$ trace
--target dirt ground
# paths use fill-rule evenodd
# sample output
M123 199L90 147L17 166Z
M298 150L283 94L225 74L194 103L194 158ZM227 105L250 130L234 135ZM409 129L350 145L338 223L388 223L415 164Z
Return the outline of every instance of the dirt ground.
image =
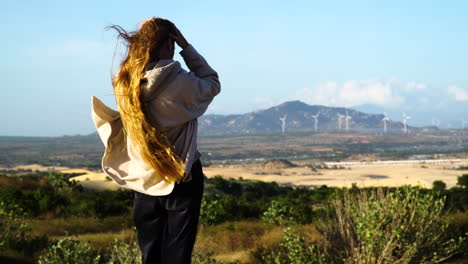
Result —
M235 178L252 179L266 181L274 181L280 184L285 184L299 186L319 186L324 185L338 187L351 187L354 182L358 187L379 186L399 186L407 184L412 185L419 185L426 188L431 188L434 180L442 180L447 184L447 188L455 187L457 181L457 177L468 172L468 170L455 170L445 164L393 164L385 166L347 166L343 169L320 169L315 172L309 168L301 167L271 170L265 170L260 167L256 168L234 167L235 166L217 168L215 167L203 169L208 178L218 175L228 178Z
M457 182L457 177L463 174L467 174L468 170L461 170L455 169L461 166L468 166L468 160L457 160L459 161L432 164L430 163L409 163L375 164L363 163L345 164L343 169L319 169L315 171L305 165L298 164L299 166L291 168L264 168L261 164L239 165L231 165L227 166L219 165L204 168L204 173L208 178L220 175L225 178L240 178L267 181L269 182L274 181L280 184L299 186L319 186L324 185L336 187L350 187L354 182L358 187L379 186L399 186L407 184L412 185L418 185L427 188L431 188L434 180L441 180L445 182L448 188L454 187ZM119 187L111 181L106 181L104 173L97 173L89 171L76 169L68 169L61 172L72 173L85 173L87 174L71 178L80 182L85 188L98 189L116 189Z

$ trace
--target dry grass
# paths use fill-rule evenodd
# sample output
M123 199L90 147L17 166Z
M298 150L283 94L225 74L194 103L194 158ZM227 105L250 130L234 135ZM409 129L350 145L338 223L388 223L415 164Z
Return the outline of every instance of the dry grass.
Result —
M228 222L217 225L200 225L195 246L195 251L203 253L213 253L215 258L220 261L239 261L242 263L250 263L250 252L259 246L266 247L273 247L279 244L283 237L283 227L255 220L244 220L240 221ZM74 239L90 243L92 247L99 249L105 248L110 246L114 243L114 239L123 240L136 239L135 234L132 228L131 219L127 216L116 216L118 217L95 218L73 217L67 218L45 219L30 219L27 223L32 227L32 236L48 235L51 240L58 240L70 236ZM298 228L309 243L318 240L318 234L313 225L303 225Z
M218 225L210 226L200 226L199 232L195 246L200 252L212 252L215 254L223 254L253 248L258 240L270 232L274 232L279 228L273 225L255 221L239 221L235 222L229 222Z
M235 221L213 226L201 226L195 245L195 250L202 253L213 253L213 257L219 261L238 261L242 263L251 263L250 251L254 249L259 245L273 245L277 244L281 241L283 228L274 225L256 221Z
M241 263L251 263L251 261L250 250L241 250L239 251L232 252L225 254L221 254L214 256L217 261L226 262L231 262L238 261Z
M129 228L132 224L130 216L126 215L124 216L116 216L101 218L70 217L68 218L40 219L27 219L25 222L31 226L33 236L42 236L40 235L56 236L77 235L87 233L113 232L117 232L123 229Z
M90 244L93 248L97 249L101 249L108 248L114 244L114 239L123 240L130 240L135 238L135 234L133 229L125 229L118 232L112 232L92 233L82 234L70 236L51 236L50 238L53 240L59 240L68 237L78 240L82 242L86 242Z
M234 222L230 222L214 226L202 226L199 231L195 246L195 250L202 253L206 253L211 252L216 259L220 261L238 261L242 263L252 263L251 252L259 247L266 248L271 248L277 246L283 238L283 233L284 227L258 221L238 221ZM299 225L298 229L301 235L305 237L306 242L314 242L318 240L320 236L314 226L310 224L308 225Z

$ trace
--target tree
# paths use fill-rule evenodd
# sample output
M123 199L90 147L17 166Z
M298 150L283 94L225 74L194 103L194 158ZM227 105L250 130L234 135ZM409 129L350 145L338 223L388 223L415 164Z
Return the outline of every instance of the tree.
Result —
M468 174L463 174L463 175L458 177L457 185L459 185L461 187L467 188L468 186Z

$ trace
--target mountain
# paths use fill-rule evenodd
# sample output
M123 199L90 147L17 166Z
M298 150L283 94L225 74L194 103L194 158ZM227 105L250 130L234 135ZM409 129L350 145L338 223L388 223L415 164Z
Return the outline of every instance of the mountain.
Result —
M338 114L343 115L347 112L350 117L349 124L350 131L373 132L383 131L383 114L369 114L349 108L337 107L331 107L316 105L309 105L300 101L291 101L266 109L244 114L228 115L221 115L211 114L203 116L199 119L199 133L202 135L226 135L239 134L278 133L282 131L282 123L280 118L286 115L285 130L287 132L314 131L314 120L311 116L320 112L318 119L318 131L337 131L339 126L338 118ZM401 132L403 127L403 123L389 120L387 123L388 132ZM341 130L344 131L346 127L344 117L341 120ZM416 128L410 127L414 130Z
M426 126L434 124L438 124L437 126L444 129L451 128L462 128L468 126L468 105L466 102L454 101L448 101L439 103L435 102L429 106L422 104L410 104L400 108L385 107L372 104L366 104L351 107L356 110L367 113L383 113L385 112L390 119L398 120L402 120L403 116L402 117L403 112L412 117L409 123L415 126Z

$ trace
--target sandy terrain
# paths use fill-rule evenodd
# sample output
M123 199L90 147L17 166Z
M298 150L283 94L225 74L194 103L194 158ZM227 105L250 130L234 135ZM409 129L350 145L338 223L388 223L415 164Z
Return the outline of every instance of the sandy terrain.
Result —
M253 168L249 169L240 167L208 168L204 168L204 172L208 177L212 177L216 175L222 175L227 178L236 178L241 177L245 179L253 179L267 181L276 181L277 183L284 184L307 186L318 186L323 185L339 187L350 187L354 183L361 187L374 186L398 186L406 184L415 185L419 185L426 188L431 188L434 180L443 180L449 189L457 184L457 177L468 172L468 170L462 170L444 169L445 165L425 164L427 165L406 164L398 165L355 167L346 167L346 169L325 169L314 172L309 168L300 167L294 168L278 169L274 171L266 171L261 168Z
M345 169L320 169L316 172L307 167L281 168L270 168L266 169L262 166L258 164L245 166L238 165L205 167L204 172L207 177L213 177L217 175L221 175L225 178L235 178L252 179L266 181L276 181L276 183L300 186L319 186L323 185L339 187L350 187L354 183L361 187L374 186L398 186L406 184L415 185L419 185L426 188L431 188L434 180L442 180L447 184L447 188L455 187L457 181L457 177L463 174L467 174L468 170L455 170L458 166L468 165L468 160L458 160L456 161L432 162L411 162L403 161L400 163L396 161L384 163L355 162L351 164L347 163L334 163L333 165L345 166ZM98 189L117 189L118 187L114 182L105 180L105 174L92 172L84 170L74 169L72 170L62 170L62 172L73 173L87 173L87 174L71 178L80 182L85 188Z
M70 178L79 182L80 182L83 187L88 189L99 190L107 189L114 190L115 190L121 187L119 186L112 181L110 181L106 180L106 175L103 173L97 173L82 169L66 169L68 170L63 170L60 172L65 173L84 173L86 174Z
M9 169L18 170L27 170L44 172L51 171L57 171L67 169L67 167L49 166L45 166L37 164L30 164L26 165L22 165L11 168L0 167L0 169L4 169L5 170Z

